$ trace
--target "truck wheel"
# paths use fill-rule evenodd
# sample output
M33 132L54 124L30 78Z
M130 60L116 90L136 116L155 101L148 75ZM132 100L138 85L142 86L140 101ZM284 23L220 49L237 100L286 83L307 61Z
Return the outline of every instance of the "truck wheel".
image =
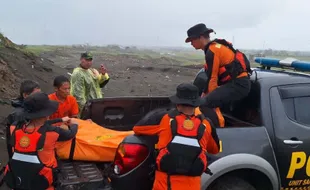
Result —
M220 178L213 183L207 190L256 190L251 184L241 178L229 176L225 176L225 177Z

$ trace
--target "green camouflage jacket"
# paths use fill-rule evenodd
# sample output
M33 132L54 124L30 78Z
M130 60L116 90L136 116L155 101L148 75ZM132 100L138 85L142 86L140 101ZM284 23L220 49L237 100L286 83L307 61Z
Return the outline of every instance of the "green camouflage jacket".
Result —
M109 75L106 73L105 75L99 74L99 76L95 76L95 74L90 70L92 69L84 69L80 67L78 67L73 70L73 72L71 76L71 88L70 92L76 99L79 106L79 110L81 111L83 107L88 100L101 98L103 97L103 93L101 92L101 88L102 88L108 83L109 79Z

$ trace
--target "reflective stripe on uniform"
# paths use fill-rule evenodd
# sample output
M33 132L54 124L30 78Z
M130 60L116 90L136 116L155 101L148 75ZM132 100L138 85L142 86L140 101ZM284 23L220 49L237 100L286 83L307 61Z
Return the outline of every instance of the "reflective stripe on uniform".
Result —
M201 147L200 146L197 140L198 139L194 139L180 136L179 136L175 136L173 140L172 139L172 143L174 143L186 145L197 147Z
M15 152L13 155L12 159L20 161L22 161L30 163L40 164L40 162L37 156L35 155L29 155L18 153Z

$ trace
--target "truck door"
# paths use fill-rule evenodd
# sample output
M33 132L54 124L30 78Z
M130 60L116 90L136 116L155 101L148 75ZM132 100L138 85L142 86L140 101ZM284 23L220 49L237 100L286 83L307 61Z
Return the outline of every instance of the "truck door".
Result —
M270 89L271 110L275 134L275 141L276 143L274 148L277 159L281 180L282 188L283 190L298 189L310 189L310 161L309 157L310 153L310 84L296 84L284 86L274 87Z

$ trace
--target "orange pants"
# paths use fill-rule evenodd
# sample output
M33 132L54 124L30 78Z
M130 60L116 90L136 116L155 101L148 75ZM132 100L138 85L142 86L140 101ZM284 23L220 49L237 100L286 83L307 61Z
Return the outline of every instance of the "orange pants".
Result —
M173 175L175 176L170 176L170 178L171 190L200 190L201 182L201 176L196 177L184 176L179 176ZM155 173L155 179L152 190L168 190L167 178L167 174L163 172L157 171Z

